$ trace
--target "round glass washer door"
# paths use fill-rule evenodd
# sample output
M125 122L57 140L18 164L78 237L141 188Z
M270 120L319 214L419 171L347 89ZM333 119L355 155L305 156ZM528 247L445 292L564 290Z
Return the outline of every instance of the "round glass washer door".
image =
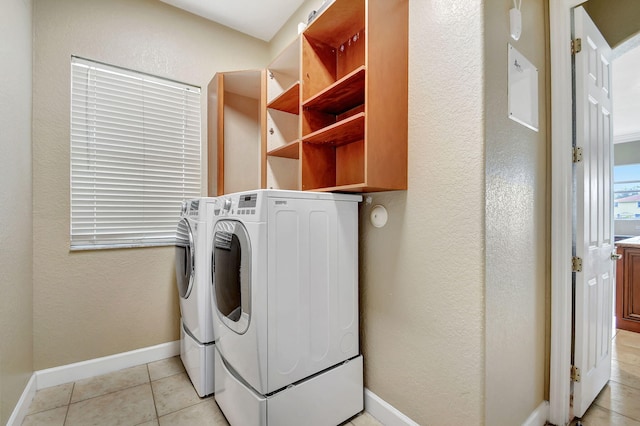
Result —
M245 227L239 221L231 220L221 220L216 223L213 231L214 235L212 254L212 284L214 288L214 297L217 313L222 322L229 328L239 334L245 333L249 327L251 312L251 250L249 237Z
M195 251L193 234L191 226L189 222L186 218L181 218L177 227L175 253L176 278L179 295L182 298L188 298L193 287L195 268Z

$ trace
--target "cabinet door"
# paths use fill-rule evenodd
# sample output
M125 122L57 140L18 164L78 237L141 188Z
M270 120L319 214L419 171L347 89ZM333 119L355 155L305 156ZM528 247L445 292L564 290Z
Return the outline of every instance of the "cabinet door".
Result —
M622 268L617 271L618 279L622 283L618 287L619 290L618 299L617 327L623 329L636 332L640 332L640 248L635 248L625 247L623 253L623 258L618 262L622 264Z

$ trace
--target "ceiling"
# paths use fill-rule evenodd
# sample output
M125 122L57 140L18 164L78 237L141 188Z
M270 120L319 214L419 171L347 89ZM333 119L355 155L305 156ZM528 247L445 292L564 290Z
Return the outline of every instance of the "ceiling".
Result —
M171 0L160 0L166 3L200 16L254 37L268 42L286 22L305 0Z

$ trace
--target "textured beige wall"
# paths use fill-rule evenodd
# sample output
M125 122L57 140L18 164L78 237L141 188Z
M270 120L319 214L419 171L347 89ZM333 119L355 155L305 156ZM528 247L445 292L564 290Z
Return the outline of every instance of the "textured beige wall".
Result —
M34 0L34 124L33 128L34 230L34 366L36 370L127 351L179 339L179 308L175 286L172 247L76 252L69 252L69 125L70 55L77 55L201 86L205 92L209 81L217 71L261 68L269 61L267 44L154 0ZM203 143L206 143L206 95L203 95Z
M2 2L0 17L0 105L0 182L2 186L0 193L0 257L0 424L6 424L33 371L32 273L32 229L31 124L32 24L31 17L32 7L31 0L7 0Z
M546 294L547 284L546 267L548 263L546 207L547 165L547 136L546 97L549 89L545 80L546 52L546 33L545 0L530 0L522 3L523 30L519 42L509 37L509 11L513 6L512 0L485 0L484 5L485 25L485 109L487 113L485 122L486 166L486 258L485 307L486 329L486 425L521 425L545 398L546 356ZM507 46L509 42L538 68L538 95L539 131L535 132L508 118Z
M362 350L365 357L365 383L368 388L420 424L427 425L480 424L484 416L484 175L482 9L480 0L458 2L431 0L409 2L409 156L408 191L373 194L373 204L383 204L389 211L389 223L383 228L375 228L369 223L370 205L361 207L360 273ZM454 208L462 199L465 203L465 209Z

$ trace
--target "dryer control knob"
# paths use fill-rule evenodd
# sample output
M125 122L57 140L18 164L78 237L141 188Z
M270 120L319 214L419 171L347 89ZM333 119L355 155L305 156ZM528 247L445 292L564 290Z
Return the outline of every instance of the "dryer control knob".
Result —
M223 209L227 211L229 211L231 208L231 203L232 205L231 199L225 199L224 201L224 205Z

